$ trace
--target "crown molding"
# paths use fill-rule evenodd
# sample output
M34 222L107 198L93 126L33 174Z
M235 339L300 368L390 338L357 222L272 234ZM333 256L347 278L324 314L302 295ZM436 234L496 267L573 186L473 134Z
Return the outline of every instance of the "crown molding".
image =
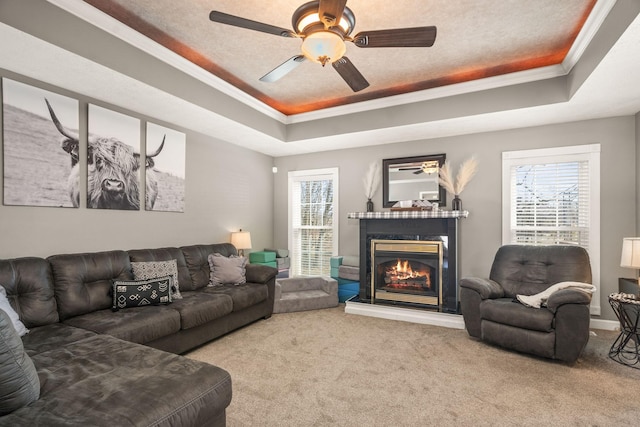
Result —
M565 71L567 75L577 63L608 15L611 10L615 5L617 0L598 0L565 58L562 64Z
M287 116L216 76L210 73L167 48L145 36L105 13L83 1L73 0L46 0L50 3L68 12L152 56L221 92L284 124Z

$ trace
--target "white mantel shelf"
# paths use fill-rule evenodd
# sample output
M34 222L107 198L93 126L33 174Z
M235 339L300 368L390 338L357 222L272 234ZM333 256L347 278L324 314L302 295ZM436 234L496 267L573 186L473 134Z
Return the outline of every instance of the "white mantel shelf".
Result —
M348 219L418 219L441 218L464 218L468 217L469 213L468 211L458 211L438 210L436 211L390 211L368 212L354 212L346 214Z

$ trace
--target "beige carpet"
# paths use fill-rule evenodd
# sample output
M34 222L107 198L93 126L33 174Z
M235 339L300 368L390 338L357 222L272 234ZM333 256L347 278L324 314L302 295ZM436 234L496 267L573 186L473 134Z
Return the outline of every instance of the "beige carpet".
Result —
M608 349L618 333L596 330L579 361L572 366L511 352L471 339L466 331L346 314L342 303L338 308L297 313L275 314L272 318L254 323L189 353L188 357L217 365L229 371L233 381L233 400L227 411L227 426L416 426L439 425L474 426L524 425L547 426L607 426L640 425L640 371L616 363L608 358Z

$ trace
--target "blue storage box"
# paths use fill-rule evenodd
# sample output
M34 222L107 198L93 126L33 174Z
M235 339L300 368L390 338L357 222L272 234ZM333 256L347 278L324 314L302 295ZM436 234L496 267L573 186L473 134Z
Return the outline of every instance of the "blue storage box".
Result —
M354 296L359 294L359 282L351 282L340 285L342 284L338 284L338 292L339 302L343 303L350 298Z

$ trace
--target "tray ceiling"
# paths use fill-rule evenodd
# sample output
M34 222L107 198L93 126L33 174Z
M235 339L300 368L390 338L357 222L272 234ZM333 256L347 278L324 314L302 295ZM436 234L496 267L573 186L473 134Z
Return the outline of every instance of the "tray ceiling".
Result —
M564 64L595 5L596 0L538 0L534 2L519 0L473 0L463 1L431 0L399 0L395 1L349 0L346 4L356 15L355 34L360 31L434 25L438 30L435 45L429 48L379 48L361 49L347 42L347 56L370 83L370 87L354 94L332 67L307 61L275 83L260 82L259 78L281 63L300 52L301 39L285 38L209 21L209 11L215 10L285 28L291 28L291 15L304 0L275 0L267 2L254 0L179 1L166 0L84 0L89 4L286 116L382 98L517 72Z

